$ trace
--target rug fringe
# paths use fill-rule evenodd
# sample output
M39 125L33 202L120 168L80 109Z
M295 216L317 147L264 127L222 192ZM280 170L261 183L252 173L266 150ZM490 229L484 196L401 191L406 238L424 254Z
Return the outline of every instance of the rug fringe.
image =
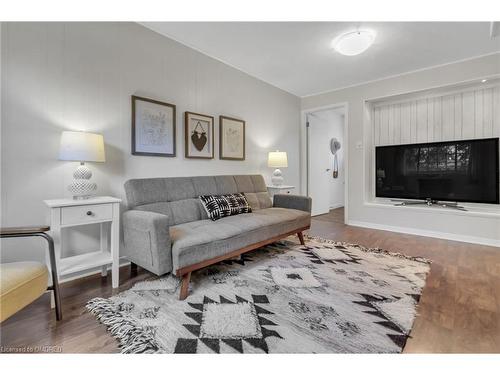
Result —
M379 253L395 257L411 260L427 264L431 264L432 262L431 260L423 257L406 255L399 252L393 252L383 249L377 247L375 248L370 248L357 244L353 244L345 242L331 240L309 235L305 235L306 238L309 239L324 243L335 244L346 246L354 247L362 251L366 252Z
M95 315L100 322L107 326L112 336L120 341L121 353L125 354L140 353L156 353L161 352L161 347L157 342L152 332L146 328L137 325L133 318L128 317L121 312L116 304L109 299L101 298L94 298L85 305L88 311Z

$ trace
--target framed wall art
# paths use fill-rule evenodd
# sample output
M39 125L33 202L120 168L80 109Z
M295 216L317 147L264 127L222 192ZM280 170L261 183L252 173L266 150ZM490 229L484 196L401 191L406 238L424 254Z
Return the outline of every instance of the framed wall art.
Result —
M175 105L137 96L132 96L132 155L138 155L155 156L172 157L176 157L176 107Z
M185 124L184 139L185 137L185 158L197 158L210 159L214 158L214 117L206 115L190 112L185 112L184 120Z
M220 135L219 144L220 151L219 158L227 160L245 160L245 121L225 116L219 116L219 131Z

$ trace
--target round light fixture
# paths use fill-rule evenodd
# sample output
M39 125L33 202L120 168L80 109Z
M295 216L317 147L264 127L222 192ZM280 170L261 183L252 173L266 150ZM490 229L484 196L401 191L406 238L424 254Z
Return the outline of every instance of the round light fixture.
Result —
M334 40L333 45L334 49L338 52L344 55L351 56L357 55L363 52L371 46L375 38L375 34L373 32L366 30L359 30L347 33L340 36Z

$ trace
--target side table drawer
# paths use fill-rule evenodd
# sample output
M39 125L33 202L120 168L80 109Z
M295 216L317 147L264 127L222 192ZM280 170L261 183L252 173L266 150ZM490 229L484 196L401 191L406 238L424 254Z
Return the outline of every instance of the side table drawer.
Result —
M269 187L268 192L274 195L277 194L291 194L293 189L294 188L284 188L286 189L278 188L270 188Z
M112 219L112 204L101 204L99 205L87 205L81 206L65 207L61 208L61 225L80 224L90 223L95 221L108 220Z

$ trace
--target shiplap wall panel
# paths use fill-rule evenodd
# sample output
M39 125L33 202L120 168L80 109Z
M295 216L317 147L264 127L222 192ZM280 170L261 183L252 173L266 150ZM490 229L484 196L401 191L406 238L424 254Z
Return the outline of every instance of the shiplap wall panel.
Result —
M493 136L499 136L500 134L500 87L495 87L493 90Z
M454 108L453 106L454 112L453 119L454 131L454 135L453 139L462 139L462 130L463 126L462 119L463 112L462 110L463 104L462 99L462 95L458 94L455 94L453 99L454 103Z
M416 102L412 102L411 104L410 102L410 142L417 139L417 117L416 112L417 114L416 106L417 108Z
M381 144L380 141L380 108L375 108L374 115L373 114L374 122L374 131L373 136L374 134L374 143L377 144Z
M485 137L491 137L493 134L493 92L492 88L487 90L484 90L483 95L483 133Z
M427 105L427 124L428 140L430 141L434 141L435 137L434 114L434 101L433 99L429 99Z
M381 104L374 107L374 145L382 145L431 142L493 137L500 137L500 86L481 88L435 97L423 98L397 103Z
M476 131L475 116L475 97L474 92L467 92L462 94L461 100L462 104L461 109L462 110L461 117L461 122L462 138L469 139L474 138L478 132Z
M474 111L475 136L479 138L483 138L484 136L483 117L483 105L484 107L483 100L483 91L475 91L474 94L474 101L475 113Z
M411 116L410 103L404 103L401 107L401 144L411 143L411 122L410 120Z
M435 98L433 99L434 107L434 139L432 140L436 141L442 139L443 135L442 114L442 99L440 96L439 98Z
M416 102L416 138L417 142L426 142L428 138L428 131L427 124L428 126L427 111L427 100L423 99L425 100L420 100Z
M388 137L387 142L390 144L394 143L394 110L393 106L390 106L388 109Z
M394 143L401 143L401 125L400 127L401 121L401 106L402 105L398 104L395 113L394 124L395 134L394 139Z
M447 96L443 98L442 108L443 114L443 129L442 140L450 140L454 139L455 134L454 129L454 96Z

